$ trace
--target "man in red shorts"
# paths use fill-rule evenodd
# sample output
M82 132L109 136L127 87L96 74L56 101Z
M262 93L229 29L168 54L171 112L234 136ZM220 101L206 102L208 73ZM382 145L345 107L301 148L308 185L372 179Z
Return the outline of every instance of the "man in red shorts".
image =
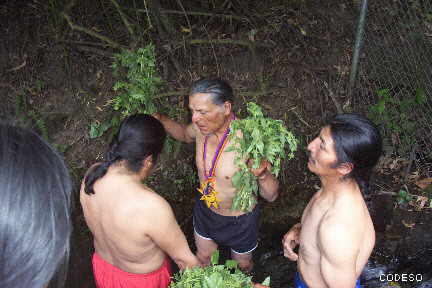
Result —
M93 165L87 173L81 188L80 199L86 221L94 237L95 253L93 257L93 267L97 288L165 288L169 286L171 274L168 256L182 269L198 265L199 261L190 250L185 237L176 221L172 210L167 201L142 182L150 175L162 149L166 134L160 122L149 115L135 115L127 118L122 124L118 134L114 139L107 154L106 161Z

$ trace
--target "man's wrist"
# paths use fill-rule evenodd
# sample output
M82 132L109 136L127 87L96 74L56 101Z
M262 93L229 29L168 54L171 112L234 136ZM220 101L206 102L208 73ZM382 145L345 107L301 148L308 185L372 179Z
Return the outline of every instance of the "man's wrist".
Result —
M263 172L259 177L258 175L258 180L262 181L266 179L271 175L270 170L269 172L266 168L265 172Z

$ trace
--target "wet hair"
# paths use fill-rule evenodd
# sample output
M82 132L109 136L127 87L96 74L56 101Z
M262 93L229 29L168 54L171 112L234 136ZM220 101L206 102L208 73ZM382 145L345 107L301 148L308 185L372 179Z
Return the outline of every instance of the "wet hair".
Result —
M71 199L72 187L70 176L62 158L53 148L36 134L30 131L4 123L0 123L0 270L0 287L5 288L27 287L41 288L48 284L54 277L58 282L58 287L63 287L65 279L70 246L69 240L72 228L71 219Z
M190 95L198 93L207 93L212 95L212 102L217 105L223 105L227 101L233 104L234 98L232 87L224 80L220 78L203 78L194 82L190 90Z
M354 178L360 187L362 193L368 193L369 181L372 171L382 153L382 139L378 128L367 118L358 114L347 113L343 114L339 114L334 117L327 123L333 140L337 158L337 162L335 167L343 163L351 163L353 167L352 171L344 178Z
M109 167L114 163L121 160L125 160L126 166L128 170L134 173L138 172L142 167L144 159L151 155L154 163L156 163L158 157L163 148L163 146L166 136L165 130L161 123L155 118L146 114L137 114L128 117L122 121L118 133L113 139L105 156L105 161L90 171L85 178L85 193L90 195L95 193L93 186L96 181L107 173Z

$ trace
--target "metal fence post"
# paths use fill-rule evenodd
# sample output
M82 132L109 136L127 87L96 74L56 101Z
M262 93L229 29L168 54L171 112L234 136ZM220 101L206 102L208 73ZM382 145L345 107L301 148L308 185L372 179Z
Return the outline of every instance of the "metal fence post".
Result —
M363 41L364 29L366 20L367 10L367 0L362 0L362 2L359 20L357 28L356 37L353 56L352 59L352 63L349 82L349 96L348 101L352 103L353 91L355 85L355 81L357 77L358 65L361 50ZM345 106L351 106L349 104Z

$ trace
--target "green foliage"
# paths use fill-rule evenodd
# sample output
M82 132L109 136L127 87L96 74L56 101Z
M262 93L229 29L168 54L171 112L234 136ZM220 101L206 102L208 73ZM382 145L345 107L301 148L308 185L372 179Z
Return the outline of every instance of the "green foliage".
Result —
M237 262L233 260L227 260L224 265L218 265L219 257L219 251L215 251L211 258L211 265L206 267L196 267L192 269L186 269L174 275L174 281L171 283L170 288L240 288L253 288L251 277L244 274L237 268Z
M111 119L101 123L96 121L90 124L90 128L89 135L91 139L102 136L109 128L117 128L123 119L130 115L138 113L149 114L156 112L155 98L163 81L158 76L156 65L155 53L153 44L148 44L146 47L137 49L136 51L124 50L120 53L115 55L115 60L112 65L113 70L113 74L121 79L114 84L113 90L120 92L112 101L114 110L119 111L121 115L114 115Z
M244 211L250 211L256 202L258 187L256 177L252 174L247 165L246 160L252 159L252 169L258 169L262 161L266 160L272 164L271 172L276 178L279 174L281 165L281 159L287 156L288 159L292 159L297 148L298 141L292 133L288 131L284 125L283 121L264 117L261 109L256 103L248 102L247 107L250 116L244 119L232 121L230 136L232 140L232 144L226 151L236 151L235 165L240 169L233 175L232 182L236 190L236 194L233 200L232 210L240 209ZM286 156L285 149L286 144L289 148L289 152Z
M398 204L400 204L407 203L411 201L413 197L412 196L407 190L403 189L400 189L397 195L397 199L396 199Z
M124 117L132 114L141 113L151 114L156 112L154 97L157 96L162 81L159 77L156 69L154 48L154 44L149 44L144 48L140 48L135 51L123 50L122 53L115 55L115 61L112 66L115 75L119 75L121 68L126 68L127 72L125 81L121 80L115 83L113 90L122 92L113 101L113 105L114 109L120 111Z
M396 151L401 155L407 155L415 141L416 128L415 113L412 113L426 102L426 94L424 90L419 87L416 91L415 97L410 98L406 97L400 99L392 96L389 89L382 89L377 91L379 99L377 103L369 108L369 117L377 124L381 126L381 130L383 137L392 140L392 144L396 147Z
M270 286L270 276L266 277L265 280L260 284L267 286L271 287Z
M92 123L91 122L90 127L89 135L90 139L93 139L102 136L110 127L111 129L112 123L109 121L102 122L96 121Z
M39 79L38 78L35 82L35 88L38 93L39 93L43 90L44 90L46 86L45 82Z

